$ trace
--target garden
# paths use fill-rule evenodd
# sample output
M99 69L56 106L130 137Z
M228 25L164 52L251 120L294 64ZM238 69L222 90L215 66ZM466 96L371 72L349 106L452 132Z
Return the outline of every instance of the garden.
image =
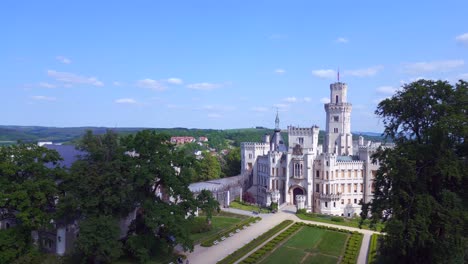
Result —
M271 240L259 249L248 256L240 263L322 263L356 263L362 241L362 234L340 229L301 223L296 223Z

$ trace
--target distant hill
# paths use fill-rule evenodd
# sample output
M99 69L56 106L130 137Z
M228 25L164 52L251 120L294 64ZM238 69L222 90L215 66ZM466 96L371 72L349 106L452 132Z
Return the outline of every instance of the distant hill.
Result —
M50 141L57 143L74 143L82 137L87 130L91 130L96 134L103 134L110 129L121 135L131 134L146 129L156 130L157 132L164 133L174 136L191 136L196 137L205 136L209 139L208 143L212 148L221 149L228 147L228 145L239 146L241 142L260 142L264 134L272 134L273 129L261 127L251 128L227 129L223 130L215 129L171 128L117 128L95 127L52 127L30 126L0 126L0 144L11 144L20 141L27 142ZM360 134L367 140L379 141L383 140L382 136L378 133L370 132L353 132L353 138L357 139ZM322 144L325 133L324 131L320 131L319 138L319 144ZM286 144L288 141L287 131L281 132Z

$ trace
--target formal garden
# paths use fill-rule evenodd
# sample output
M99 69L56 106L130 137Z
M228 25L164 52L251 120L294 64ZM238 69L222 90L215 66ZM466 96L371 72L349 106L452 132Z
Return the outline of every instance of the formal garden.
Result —
M332 224L357 228L372 230L381 231L383 227L383 223L377 223L375 228L370 226L370 220L366 219L361 226L359 226L361 218L359 217L347 218L345 217L328 215L315 213L308 213L304 210L299 210L296 214L299 219L320 222Z
M341 229L301 223L295 223L265 244L259 249L247 256L241 263L309 263L356 263L362 241L362 234Z

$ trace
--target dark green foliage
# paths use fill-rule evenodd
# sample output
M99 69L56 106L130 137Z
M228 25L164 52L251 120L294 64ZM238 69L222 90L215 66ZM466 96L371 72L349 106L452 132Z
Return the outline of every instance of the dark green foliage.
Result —
M221 166L218 160L215 156L208 152L203 152L202 157L202 159L196 161L195 172L196 172L192 180L194 182L206 181L208 180L217 179L221 177Z
M214 211L220 212L219 202L214 198L212 193L208 190L203 190L198 194L197 198L198 206L205 214L207 223L210 225L213 212Z
M76 242L76 250L78 254L83 256L88 263L110 263L119 258L122 252L121 250L122 244L118 241L119 237L119 227L116 220L109 216L99 216L97 217L89 217L80 222L80 232Z
M382 262L396 263L462 263L467 261L468 199L467 192L468 186L467 161L468 143L466 139L468 132L467 106L468 102L468 82L460 81L454 86L442 81L429 81L422 80L406 85L391 98L383 101L379 104L376 112L382 119L385 126L385 135L394 141L397 146L393 149L381 149L374 158L381 163L375 181L375 198L371 203L363 205L363 219L369 211L374 222L382 219L386 221L385 231L386 235L382 241L380 253Z
M235 148L230 150L228 154L224 157L224 159L226 163L224 167L223 168L223 174L226 176L235 176L240 174L241 164L241 160L240 149L241 148L237 147Z
M344 222L344 218L342 217L337 216L333 216L329 219L334 222Z
M306 209L298 209L296 212L296 214L307 214L307 213Z
M36 230L50 228L50 220L54 218L52 212L55 208L55 200L58 194L55 182L61 180L65 172L57 164L60 158L57 152L36 145L28 144L19 144L14 146L0 147L0 219L10 219L18 225L8 230L0 230L0 263L7 263L31 251L31 231ZM45 165L50 163L50 168Z

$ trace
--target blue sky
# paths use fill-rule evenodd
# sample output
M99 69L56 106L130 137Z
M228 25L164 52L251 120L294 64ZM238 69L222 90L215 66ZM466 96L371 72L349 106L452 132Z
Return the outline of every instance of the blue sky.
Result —
M373 113L379 100L389 96L403 84L421 78L450 80L468 79L468 1L334 1L180 1L8 1L1 2L0 15L0 81L1 103L0 125L9 125L143 127L236 128L260 126L273 127L276 109L280 112L281 125L311 126L316 124L325 129L323 104L329 96L329 84L336 81L336 70L340 68L340 79L348 84L348 101L353 104L352 131L382 131L382 125Z

